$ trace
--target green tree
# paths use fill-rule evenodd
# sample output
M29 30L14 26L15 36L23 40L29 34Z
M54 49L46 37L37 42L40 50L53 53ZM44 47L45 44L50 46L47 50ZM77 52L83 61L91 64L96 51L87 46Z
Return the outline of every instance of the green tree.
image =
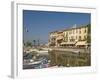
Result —
M88 29L88 33L91 34L91 24L89 24L87 25Z
M28 41L27 43L26 41L26 46L28 47L32 47L32 43Z
M34 47L36 44L36 40L33 40Z
M91 24L89 24L87 25L88 29L88 33L87 38L87 43L91 43Z

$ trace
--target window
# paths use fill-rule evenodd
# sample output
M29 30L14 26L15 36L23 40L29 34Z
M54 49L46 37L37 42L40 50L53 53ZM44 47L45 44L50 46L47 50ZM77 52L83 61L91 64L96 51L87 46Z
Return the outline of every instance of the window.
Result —
M72 34L70 32L69 30L69 34Z
M78 29L76 29L76 33L78 33Z
M77 40L77 35L76 38Z
M74 31L73 29L73 33L74 35Z
M71 39L73 39L73 36L71 36Z
M79 42L81 40L81 36L79 36Z
M87 38L87 36L84 36L84 40L88 39Z
M79 32L81 35L81 28Z
M85 27L84 33L86 33L86 29Z
M73 31L70 31L70 35L72 32Z

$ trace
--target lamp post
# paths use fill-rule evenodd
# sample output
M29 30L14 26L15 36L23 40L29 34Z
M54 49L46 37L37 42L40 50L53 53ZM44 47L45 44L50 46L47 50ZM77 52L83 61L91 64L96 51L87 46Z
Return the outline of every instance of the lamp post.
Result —
M38 40L38 46L40 46L40 43L38 38L37 42Z
M35 47L36 45L36 40L33 40L33 43Z

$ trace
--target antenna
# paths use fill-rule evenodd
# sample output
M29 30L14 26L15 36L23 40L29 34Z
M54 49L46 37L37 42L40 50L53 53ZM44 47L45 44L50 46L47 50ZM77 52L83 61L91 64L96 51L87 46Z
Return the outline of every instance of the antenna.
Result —
M75 23L73 26L73 28L76 28L77 27Z

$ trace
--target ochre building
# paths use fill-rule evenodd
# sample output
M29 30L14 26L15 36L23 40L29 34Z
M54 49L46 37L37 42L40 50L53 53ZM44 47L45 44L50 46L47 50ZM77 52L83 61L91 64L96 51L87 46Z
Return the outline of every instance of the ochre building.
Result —
M49 46L58 47L86 47L90 46L91 38L91 33L90 35L91 31L91 25L90 24L83 26L78 26L80 27L75 26L71 28L63 29L65 30L60 30L52 32L50 32L49 37Z

